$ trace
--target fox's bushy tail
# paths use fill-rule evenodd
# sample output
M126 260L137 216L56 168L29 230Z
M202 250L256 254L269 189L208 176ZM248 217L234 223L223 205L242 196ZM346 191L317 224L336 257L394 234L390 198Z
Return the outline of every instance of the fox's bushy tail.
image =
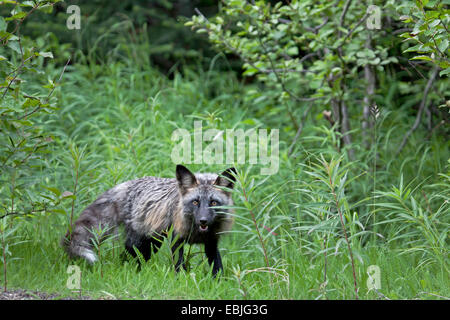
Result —
M93 250L93 246L91 241L92 237L88 235L87 237L84 233L77 232L76 228L72 232L68 231L65 236L61 240L61 244L62 246L71 258L83 258L91 264L97 261L97 257Z

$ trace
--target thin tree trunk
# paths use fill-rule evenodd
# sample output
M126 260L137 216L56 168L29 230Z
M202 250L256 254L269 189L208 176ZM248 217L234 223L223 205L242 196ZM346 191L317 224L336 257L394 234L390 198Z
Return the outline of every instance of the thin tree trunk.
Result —
M341 123L341 127L342 139L344 143L345 146L348 146L348 153L349 159L350 161L354 160L354 151L351 147L352 139L351 140L350 129L351 131L347 105L342 101L340 102L341 116L342 116Z
M438 73L438 67L434 67L429 78L423 93L422 99L417 114L416 119L413 125L410 130L406 133L398 149L397 150L396 154L399 154L405 146L410 136L418 127L421 121L422 117L422 115L427 105L427 97L436 77Z
M336 123L338 124L338 128L337 128L339 131L341 120L341 115L339 99L338 101L336 98L332 98L330 102L331 102L332 116L334 123Z
M331 106L331 115L328 120L329 121L331 126L337 125L336 126L334 130L337 132L340 132L341 123L340 122L340 105L339 101L335 98L331 98L330 102ZM339 153L341 152L341 147L342 149L341 143L338 143L336 147ZM337 140L340 142L341 140L342 139Z

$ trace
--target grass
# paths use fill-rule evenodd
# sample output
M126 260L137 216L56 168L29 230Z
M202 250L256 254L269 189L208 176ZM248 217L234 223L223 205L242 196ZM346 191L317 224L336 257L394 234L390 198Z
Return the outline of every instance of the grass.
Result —
M68 266L74 263L81 267L81 295L97 298L140 299L328 299L354 299L353 280L348 259L343 255L329 257L328 270L328 282L325 286L322 281L323 267L323 259L313 258L292 245L287 245L284 265L278 267L284 271L265 272L255 252L241 252L236 234L225 239L221 244L225 273L220 280L215 280L210 277L209 267L200 254L194 256L190 264L190 271L176 274L171 263L169 247L164 248L147 263L143 267L140 272L136 271L136 264L122 261L117 254L113 257L109 251L104 258L102 269L99 264L92 267L80 261L70 263L57 244L59 240L55 237L39 242L16 245L15 255L20 258L9 263L9 286L37 290L52 293L59 293L62 297L79 295L66 287ZM381 272L381 285L380 292L391 299L434 298L438 295L448 297L450 293L446 276L435 272L431 269L416 269L416 259L406 256L401 256L384 248L371 248L364 249L363 262L357 262L357 273L360 284L359 295L361 299L384 299L378 292L367 290L367 268L371 265L379 265ZM191 249L199 254L200 246ZM117 246L117 251L123 250Z
M33 186L34 190L43 190L48 199L60 199L46 211L33 216L2 220L5 227L18 226L12 238L3 238L2 249L8 243L11 256L6 256L8 288L22 288L74 296L78 295L66 287L68 265L77 264L82 271L81 294L97 298L180 299L355 299L355 287L359 299L436 299L449 297L448 262L448 181L444 179L445 147L439 137L432 137L431 148L441 151L428 156L421 144L409 158L397 159L391 154L401 137L393 128L398 130L397 113L385 114L378 123L377 134L378 155L375 186L373 170L374 153L361 151L360 161L351 162L336 147L336 138L324 122L319 124L313 111L309 117L292 158L286 154L296 130L279 115L282 108L269 101L255 101L251 98L259 88L243 84L231 73L185 69L184 74L174 73L171 80L155 71L147 61L117 58L109 63L97 65L76 64L67 67L62 87L55 91L61 110L42 119L43 127L53 135L54 142L47 157L40 167L39 183ZM189 271L175 274L167 241L156 255L137 272L135 263L122 261L123 239L103 244L101 264L90 266L81 261L69 261L59 244L71 221L102 192L120 182L147 175L174 177L174 164L170 159L172 132L178 128L193 129L193 120L203 120L203 129L253 128L280 128L280 171L275 175L265 178L258 176L259 166L239 165L240 178L235 191L236 223L232 233L226 236L220 244L225 272L219 280L213 280L201 246L190 247ZM378 291L367 288L367 270L372 264L380 267L381 287ZM187 165L194 170L221 172L225 165ZM416 182L425 179L430 182L426 187ZM416 245L425 239L423 247ZM2 280L5 265L2 260ZM55 77L61 71L54 69ZM299 107L298 116L304 113ZM404 152L413 151L408 146Z

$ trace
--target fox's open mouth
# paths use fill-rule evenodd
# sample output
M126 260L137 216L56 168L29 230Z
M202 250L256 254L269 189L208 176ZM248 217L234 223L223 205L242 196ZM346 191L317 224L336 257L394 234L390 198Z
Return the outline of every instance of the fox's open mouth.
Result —
M208 229L208 225L201 225L200 224L199 229L201 232L206 232Z

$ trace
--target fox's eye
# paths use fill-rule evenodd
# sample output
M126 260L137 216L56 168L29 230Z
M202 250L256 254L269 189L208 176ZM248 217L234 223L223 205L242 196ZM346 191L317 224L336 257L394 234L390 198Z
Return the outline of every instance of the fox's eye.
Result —
M199 202L198 200L193 200L192 203L194 206L198 206Z
M218 204L216 200L215 202L214 200L210 202L211 207L212 206L216 206Z

